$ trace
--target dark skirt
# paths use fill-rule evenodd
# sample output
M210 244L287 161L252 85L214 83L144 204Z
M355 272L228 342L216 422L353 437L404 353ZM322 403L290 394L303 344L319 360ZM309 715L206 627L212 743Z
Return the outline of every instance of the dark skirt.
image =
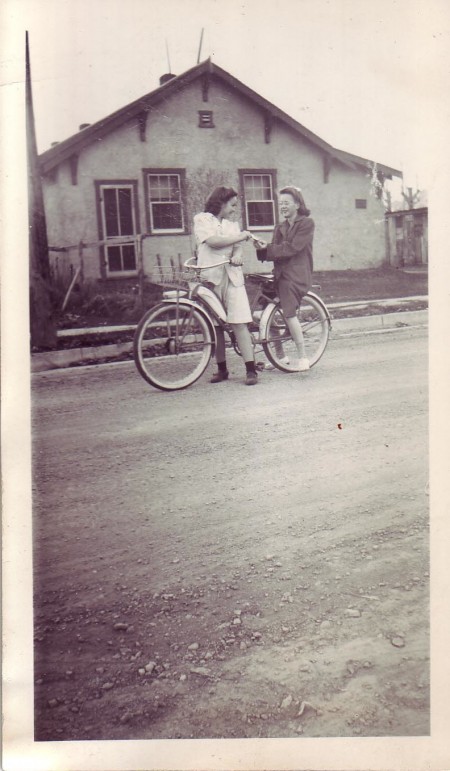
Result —
M285 317L294 317L300 305L302 299L308 291L306 287L297 283L295 283L290 279L280 276L277 281L277 287L282 309Z

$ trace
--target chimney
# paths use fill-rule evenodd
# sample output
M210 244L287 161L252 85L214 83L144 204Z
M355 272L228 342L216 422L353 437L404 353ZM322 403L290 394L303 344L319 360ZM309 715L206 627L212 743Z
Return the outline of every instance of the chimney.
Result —
M160 86L164 85L166 83L176 77L176 75L171 73L166 73L161 76L159 82L160 82Z
M83 123L79 125L79 129L80 131L83 130L91 125L90 123Z

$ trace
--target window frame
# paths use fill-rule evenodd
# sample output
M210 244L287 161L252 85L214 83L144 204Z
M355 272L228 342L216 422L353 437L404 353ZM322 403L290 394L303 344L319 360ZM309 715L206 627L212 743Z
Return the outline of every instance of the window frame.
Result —
M242 208L243 228L252 231L261 232L268 231L273 231L278 222L277 178L277 169L257 168L252 169L239 169L240 188L242 193ZM270 177L272 190L273 224L260 226L250 225L247 208L247 202L245 191L245 176L261 176L266 175Z
M132 195L131 211L134 230L133 234L124 234L124 238L134 235L136 238L140 232L139 200L138 195L138 181L135 179L102 179L100 180L94 180L95 185L98 228L99 240L104 241L108 240L106 233L106 224L104 204L104 197L101 192L105 189L111 189L130 188ZM136 250L135 248L135 255L136 267L132 270L110 271L107 253L108 246L104 244L99 246L100 273L102 278L113 279L127 278L137 276L139 269ZM125 246L130 244L120 244L120 236L111 237L111 246Z
M169 235L173 236L180 235L184 235L188 233L186 211L187 213L186 196L186 170L181 168L144 168L143 171L146 212L147 231L149 235L162 236ZM181 228L162 229L153 227L152 205L150 198L150 191L149 176L153 175L164 176L177 175L179 178L180 200L179 202L181 214L182 224Z

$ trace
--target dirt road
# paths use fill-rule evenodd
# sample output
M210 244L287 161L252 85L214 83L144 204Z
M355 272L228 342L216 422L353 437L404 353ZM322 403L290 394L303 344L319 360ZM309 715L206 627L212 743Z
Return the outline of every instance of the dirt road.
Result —
M232 380L212 387L206 377L187 391L170 394L154 391L126 363L33 377L35 484L34 501L36 738L40 740L423 735L429 732L427 413L426 332L402 329L393 333L334 340L319 365L306 376L264 372L257 387L244 387L240 361L232 359Z

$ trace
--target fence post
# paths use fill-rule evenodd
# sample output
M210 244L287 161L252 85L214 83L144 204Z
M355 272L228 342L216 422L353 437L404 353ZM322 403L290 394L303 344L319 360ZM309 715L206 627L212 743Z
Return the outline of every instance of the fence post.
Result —
M61 310L64 311L65 309L71 293L78 277L79 277L81 270L80 266L79 265L74 274L71 282L63 302Z
M163 272L162 273L162 268L161 259L159 253L156 256L157 263L158 267L159 277L162 278Z
M144 305L144 280L143 257L143 237L141 234L136 237L136 241L135 241L137 257L138 267L138 289L139 301L142 309Z
M84 244L82 240L79 241L78 247L79 269L79 275L81 283L83 283L84 279L84 258L83 254L84 250Z

